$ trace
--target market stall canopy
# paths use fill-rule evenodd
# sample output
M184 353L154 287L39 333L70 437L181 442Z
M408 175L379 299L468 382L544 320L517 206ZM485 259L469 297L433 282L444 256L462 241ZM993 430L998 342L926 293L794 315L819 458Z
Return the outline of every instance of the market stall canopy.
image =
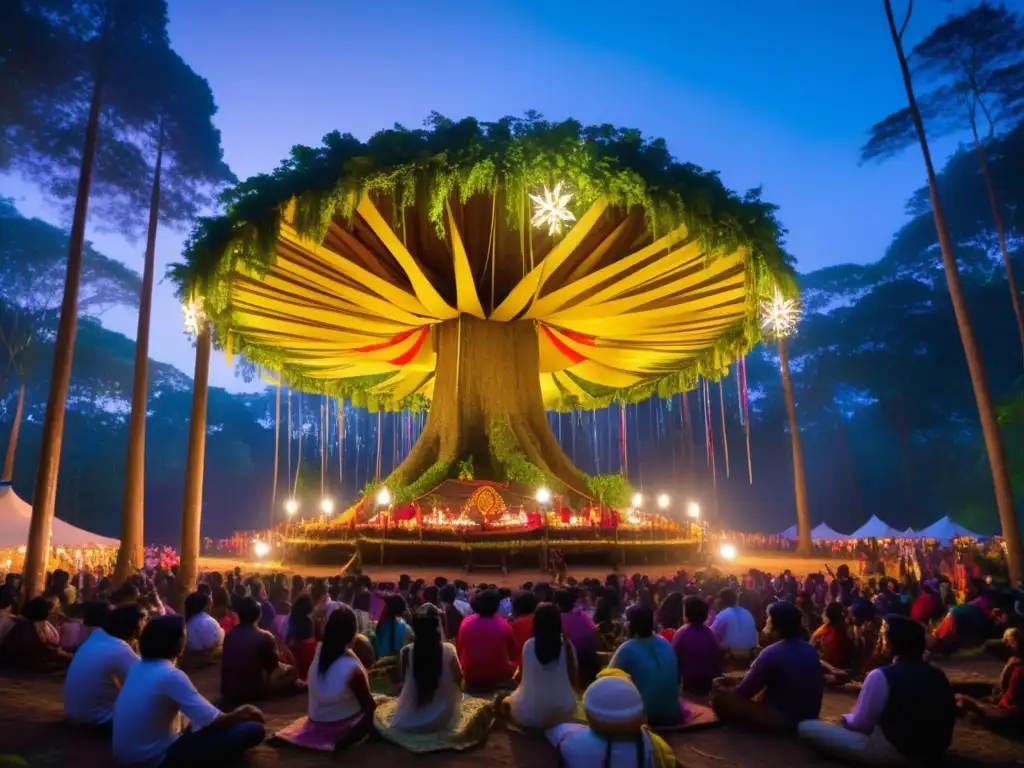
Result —
M902 534L898 531L887 524L876 516L872 514L872 517L859 528L848 536L851 539L865 539L874 538L878 539L891 538L899 538Z
M947 516L945 516L926 528L917 532L917 537L933 539L943 542L948 542L955 538L961 538L984 539L988 537L973 532L960 525Z
M11 547L25 545L28 539L32 512L32 507L15 493L11 482L0 482L0 547ZM57 518L53 518L50 540L52 546L74 546L78 547L95 546L116 547L120 544L119 540L101 536L79 528Z
M903 532L899 535L904 538L915 538L920 535L911 527L906 528Z
M796 525L792 525L780 533L780 537L790 539L794 539L798 538L798 530Z

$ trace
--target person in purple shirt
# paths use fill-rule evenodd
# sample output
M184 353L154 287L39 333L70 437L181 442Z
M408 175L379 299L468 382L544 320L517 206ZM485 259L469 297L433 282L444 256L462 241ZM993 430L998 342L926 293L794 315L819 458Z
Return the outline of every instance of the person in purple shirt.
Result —
M600 668L598 660L598 630L590 616L585 612L576 608L576 596L572 590L560 590L555 591L555 602L561 613L563 634L573 644L577 658L581 687L587 684L595 678Z
M254 577L249 582L249 588L251 596L259 602L261 607L261 615L259 621L259 628L269 631L273 629L277 613L271 602L268 599L268 595L261 579Z
M796 606L787 602L779 602L770 606L766 631L778 640L763 650L753 663L744 678L733 688L729 688L729 678L719 678L712 692L711 705L721 721L758 730L793 734L799 722L819 717L824 689L824 678L816 649L801 637L802 613Z
M682 691L696 695L707 695L715 679L722 675L721 658L721 651L714 633L706 624L709 612L708 603L698 595L690 595L683 601L683 610L686 624L673 635L672 645L677 659Z

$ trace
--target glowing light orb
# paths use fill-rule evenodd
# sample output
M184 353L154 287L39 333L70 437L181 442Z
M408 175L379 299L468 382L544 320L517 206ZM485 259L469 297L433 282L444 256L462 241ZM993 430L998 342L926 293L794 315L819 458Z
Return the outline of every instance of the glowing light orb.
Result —
M376 496L376 500L377 504L383 506L387 506L391 504L391 495L388 489L386 487L380 489Z
M320 503L320 510L326 515L331 515L334 510L334 504L332 500L328 498L323 498Z
M534 215L531 223L536 227L548 226L548 235L555 235L561 232L563 224L569 222L574 222L577 218L565 207L572 198L572 193L562 193L562 185L560 181L551 191L545 186L541 195L529 195L534 203Z
M723 559L731 561L735 559L737 555L737 551L735 546L731 544L723 544L720 549L720 554Z
M544 487L537 489L536 498L537 502L543 505L550 503L552 496L550 490Z
M198 298L182 304L182 309L185 328L186 333L191 336L195 336L199 334L201 327L205 321L205 315L203 310L202 299Z
M664 510L668 508L670 504L670 497L666 494L663 493L658 496L657 502L659 509Z
M253 544L253 551L256 556L261 558L266 556L270 551L270 546L267 542L260 540L255 540Z
M796 299L785 299L776 286L772 300L761 301L762 321L762 329L767 332L777 337L784 337L794 330L800 316L800 308Z
M687 512L689 517L694 518L699 518L700 514L700 508L698 502L690 502L688 506Z
M635 493L632 499L632 506L637 509L643 505L643 496L639 493Z
M293 498L289 498L284 505L285 510L288 515L292 515L296 514L299 508L298 502Z

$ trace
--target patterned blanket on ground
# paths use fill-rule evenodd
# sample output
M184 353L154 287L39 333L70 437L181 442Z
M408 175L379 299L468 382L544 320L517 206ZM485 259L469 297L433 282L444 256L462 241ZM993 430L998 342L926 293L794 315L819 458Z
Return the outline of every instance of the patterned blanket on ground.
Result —
M483 743L495 720L495 708L493 699L464 697L452 720L444 731L429 733L420 733L391 728L390 724L397 708L398 699L379 700L373 723L381 737L417 754L446 750L462 751Z

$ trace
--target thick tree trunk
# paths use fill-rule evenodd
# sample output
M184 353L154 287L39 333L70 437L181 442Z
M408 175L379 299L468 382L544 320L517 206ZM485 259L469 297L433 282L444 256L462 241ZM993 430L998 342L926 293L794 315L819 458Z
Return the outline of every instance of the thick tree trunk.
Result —
M211 331L204 327L197 336L196 345L193 397L190 419L189 446L187 458L183 506L179 574L174 584L173 609L179 613L183 612L185 598L195 586L199 570L200 532L205 454L209 364L211 347Z
M780 337L778 341L781 374L792 444L795 499L796 503L798 536L798 555L809 556L812 548L811 535L811 520L807 495L806 481L800 434L797 419L794 396L790 373L788 351L785 339Z
M492 454L489 433L495 424L506 425L514 436L516 446L532 464L578 493L585 493L584 477L559 446L547 420L540 387L537 333L533 321L492 322L464 315L437 325L434 330L438 354L432 406L421 436L409 454L388 480L388 484L403 485L413 482L437 461L453 462L473 456L476 479L504 480L506 472Z
M26 381L22 379L19 386L18 398L11 430L8 441L3 468L2 480L12 481L17 447L23 418L26 390Z
M92 175L98 140L100 114L105 80L101 71L94 83L86 129L75 207L69 241L69 250L61 312L54 348L54 359L42 431L40 456L37 465L33 502L33 511L23 571L22 591L25 599L40 594L44 587L52 521L54 516L62 439L77 327L78 304L87 214Z
M1024 351L1024 310L1008 247L1005 230L999 206L998 200L991 177L986 153L983 145L979 138L975 128L974 137L976 150L978 154L980 167L988 196L1006 273L1011 299L1022 347Z
M274 460L272 496L270 508L269 523L271 529L275 523L279 469L280 418L281 410L281 382L279 378L277 387L275 403L275 415Z
M142 566L144 557L144 502L145 442L148 390L148 355L155 266L155 247L159 218L163 145L163 132L160 128L153 181L137 326L132 399L130 418L121 525L121 541L114 574L114 583L120 585Z
M885 0L885 8L890 30L900 65L909 106L914 122L926 167L931 203L951 299L966 358L979 413L984 440L990 463L997 506L1007 549L1010 583L1017 583L1023 576L1024 556L1005 452L987 379L987 374L960 279L954 246L945 218L927 138L915 95L910 70L902 47L902 31L897 28L890 0Z

